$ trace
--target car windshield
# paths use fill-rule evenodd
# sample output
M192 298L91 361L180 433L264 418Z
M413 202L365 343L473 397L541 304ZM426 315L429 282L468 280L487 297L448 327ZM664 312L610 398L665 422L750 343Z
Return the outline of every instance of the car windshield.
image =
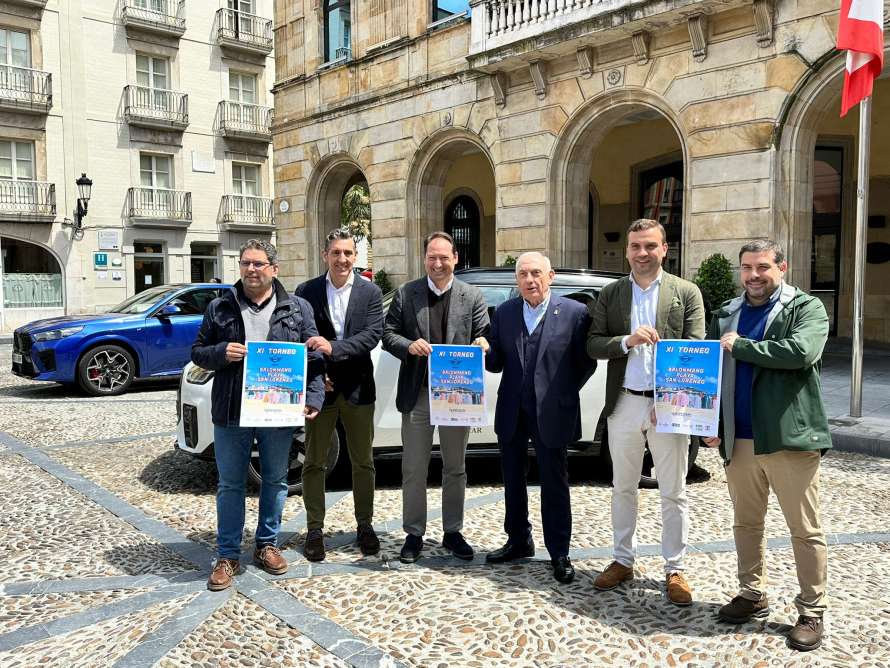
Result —
M178 288L172 288L168 286L159 286L157 287L148 289L133 296L110 309L108 313L138 314L145 313L162 300L170 296L176 292Z

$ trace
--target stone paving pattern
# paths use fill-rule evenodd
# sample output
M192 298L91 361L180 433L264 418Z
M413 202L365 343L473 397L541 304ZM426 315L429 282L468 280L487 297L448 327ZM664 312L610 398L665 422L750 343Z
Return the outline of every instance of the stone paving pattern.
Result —
M484 566L482 553L502 544L503 490L490 484L471 486L467 493L466 536L481 552L469 563L448 558L440 546L439 489L428 491L430 517L425 556L416 565L402 566L397 558L402 539L399 489L379 490L375 517L383 547L379 556L364 559L352 543L353 507L350 494L330 493L327 520L328 560L310 566L300 554L306 522L299 496L288 499L284 520L291 570L276 578L247 565L230 592L210 593L203 590L214 538L214 466L173 451L175 387L152 383L120 398L95 400L52 385L35 384L9 376L9 346L0 346L0 430L14 438L0 437L0 483L5 497L0 537L0 666L345 666L674 666L890 666L890 537L888 533L890 460L837 452L825 456L822 469L823 520L832 538L829 561L831 605L824 648L804 656L786 647L784 635L795 618L796 577L784 522L773 498L768 520L772 612L768 620L730 628L716 620L714 611L735 593L735 558L731 545L731 512L722 467L714 451L702 451L700 462L710 476L688 487L692 520L688 568L697 602L686 610L668 605L664 600L658 492L642 489L638 538L642 547L634 582L611 593L594 592L591 580L610 562L609 486L588 480L572 486L574 525L572 548L578 576L573 584L560 586L551 576L540 528L538 489L529 492L538 559L497 567ZM252 549L252 524L256 519L256 497L249 497L244 550ZM109 498L98 498L94 489L107 490Z

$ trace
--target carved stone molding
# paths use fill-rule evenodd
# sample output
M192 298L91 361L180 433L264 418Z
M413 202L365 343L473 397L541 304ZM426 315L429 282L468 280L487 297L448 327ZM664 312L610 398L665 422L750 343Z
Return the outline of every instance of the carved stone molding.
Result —
M529 65L531 77L533 81L536 95L540 99L544 99L546 95L547 77L546 62L541 60L531 61Z
M639 65L644 65L648 62L650 57L649 54L650 36L647 31L640 31L632 34L632 43L637 62Z
M757 42L760 47L768 47L773 43L774 27L774 0L754 0L753 5L755 29L757 36Z
M594 67L594 49L591 47L582 47L577 50L577 57L580 74L585 78L589 78L592 76Z
M706 59L708 43L707 39L708 35L707 30L707 17L703 14L696 14L688 17L687 22L688 30L692 46L693 57L696 62L701 62Z
M506 95L508 84L507 75L503 72L495 72L490 78L492 88L497 106L504 106L506 102Z

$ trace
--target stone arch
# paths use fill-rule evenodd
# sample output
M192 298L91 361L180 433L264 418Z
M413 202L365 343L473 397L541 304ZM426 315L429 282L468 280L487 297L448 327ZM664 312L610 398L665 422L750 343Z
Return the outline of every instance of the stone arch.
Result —
M442 227L446 204L444 191L445 181L452 164L468 150L477 150L482 153L491 168L492 179L495 180L495 170L490 148L480 136L463 128L444 128L425 138L415 153L408 174L406 200L406 230L409 276L423 274L421 244L422 237Z
M309 181L306 198L306 257L307 273L310 277L322 272L322 264L320 254L325 234L339 224L342 199L348 187L362 180L367 182L366 171L355 157L348 153L335 153L326 156L316 164Z
M589 100L575 111L567 122L554 145L548 165L547 190L547 216L549 252L555 266L579 266L586 261L587 242L581 243L579 237L587 235L590 164L596 148L613 128L635 111L648 110L659 113L674 129L681 148L684 170L684 198L688 200L689 186L689 164L685 129L675 111L664 99L648 90L637 88L626 88L604 93ZM683 228L687 228L688 212L684 210ZM584 258L574 256L580 252L569 249L583 249ZM684 240L682 256L686 257Z
M56 273L60 276L61 286L61 304L57 306L44 307L54 313L58 310L63 312L67 310L68 301L68 289L66 269L66 265L59 253L49 245L35 240L24 235L18 234L13 231L0 233L0 246L4 245L2 240L7 239L23 245L35 247L55 263ZM6 290L10 288L8 281L3 281L0 293L0 325L6 326L11 323L7 321L6 308L4 304ZM4 265L4 278L9 278L7 274L9 267ZM27 307L39 312L41 307ZM24 323L12 323L16 326ZM29 320L34 318L30 316Z

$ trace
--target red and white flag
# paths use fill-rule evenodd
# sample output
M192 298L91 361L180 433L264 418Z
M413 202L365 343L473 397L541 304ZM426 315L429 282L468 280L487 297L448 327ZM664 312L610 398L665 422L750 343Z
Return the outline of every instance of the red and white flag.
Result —
M880 74L883 67L883 0L842 0L837 42L837 49L847 51L846 67L843 87L841 117L845 116L850 109L872 93L873 82Z

